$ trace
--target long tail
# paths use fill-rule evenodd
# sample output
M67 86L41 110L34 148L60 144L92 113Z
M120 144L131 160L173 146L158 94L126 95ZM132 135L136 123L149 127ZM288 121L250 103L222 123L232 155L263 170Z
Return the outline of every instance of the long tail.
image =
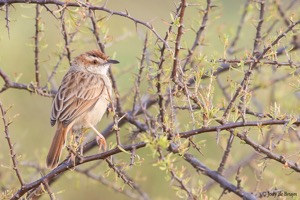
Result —
M52 143L49 151L48 154L46 162L48 168L55 168L58 164L62 150L65 144L66 137L68 130L68 126L65 127L61 124L63 123L58 123L57 129L52 141Z

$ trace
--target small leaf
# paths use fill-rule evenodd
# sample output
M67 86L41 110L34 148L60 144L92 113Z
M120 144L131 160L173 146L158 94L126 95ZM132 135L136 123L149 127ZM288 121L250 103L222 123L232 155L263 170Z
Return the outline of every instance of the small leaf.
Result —
M119 144L117 147L123 152L127 154L131 155L131 153L122 148Z

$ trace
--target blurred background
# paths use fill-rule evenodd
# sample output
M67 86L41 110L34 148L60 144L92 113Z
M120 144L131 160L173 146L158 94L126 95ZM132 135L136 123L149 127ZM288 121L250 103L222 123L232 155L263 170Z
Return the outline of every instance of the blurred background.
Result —
M20 166L22 174L26 182L31 182L44 174L37 174L36 169L26 167L26 162L36 162L45 167L45 159L55 128L50 126L50 111L52 99L14 89L10 89L0 94L0 99L5 107L13 106L7 115L14 121L10 127L10 134ZM34 81L34 59L35 5L27 4L15 4L9 8L9 35L6 27L5 12L0 11L0 68L14 81L28 84ZM135 80L135 74L138 70L138 65L147 29L140 25L136 25L130 20L115 15L111 16L101 11L97 13L97 18L106 17L100 28L106 35L107 42L106 53L121 62L112 69L115 75L121 96L130 93ZM216 5L209 17L208 27L205 33L205 42L201 47L202 53L208 55L211 59L223 57L226 41L232 39L241 16L244 1L230 0L222 1L212 1ZM179 199L165 172L154 166L153 156L148 149L137 150L140 158L137 162L141 166L135 166L127 171L127 172L153 200L173 199ZM131 199L115 191L71 170L64 174L62 178L51 186L52 191L58 199L88 199L123 199ZM121 1L109 0L106 7L114 11L127 11L133 17L152 24L160 35L164 36L173 11L175 10L174 1L146 0L125 0ZM57 62L59 54L64 47L60 24L49 12L42 8L41 16L40 65L42 85L46 85L47 77ZM9 157L7 142L1 132L0 139L0 185L2 189L12 185L19 186L11 167L11 161ZM227 139L221 140L219 145L216 144L215 135L208 135L198 136L207 143L203 151L204 155L201 159L208 167L213 166L220 160ZM194 39L193 27L197 27L201 20L200 9L205 8L205 1L187 1L201 6L190 6L187 10L185 21L185 29L188 33L184 37L183 46L191 46ZM95 40L88 26L82 26L70 47L73 57L85 51L97 48ZM255 31L254 21L248 21L241 35L240 45L251 50ZM284 94L278 93L278 99L289 97L289 104L293 104L293 107L282 105L286 110L294 113L299 113L299 104L295 94L295 88L283 86L286 90ZM105 178L120 185L120 189L128 187L110 170L105 162L98 167L98 175L103 174ZM52 83L53 88L57 87L69 66L65 57ZM285 177L280 180L276 179L276 184L291 191L297 191L294 178ZM254 150L246 148L240 153L241 146L237 140L233 151L235 153L231 160L238 160ZM113 120L111 115L102 119L98 126L99 131L103 129ZM217 185L208 194L211 200L217 198L222 191ZM254 191L256 182L252 179L248 183L246 174L246 188ZM116 157L121 161L129 162L130 155L121 154ZM266 188L273 184L272 180L273 172L267 172L265 178L271 182ZM128 127L121 130L123 140L127 139ZM204 184L209 178L200 175L198 180ZM228 194L225 199L238 199L234 194ZM115 144L115 136L108 138L108 143ZM155 36L150 33L151 44L155 43ZM274 165L275 171L281 171L281 166ZM93 5L101 5L105 2L97 2ZM46 194L40 199L49 199ZM88 154L97 153L96 149ZM74 13L79 11L72 7ZM67 156L67 150L62 153ZM234 176L228 180L234 181ZM74 22L70 20L68 26ZM4 82L0 80L0 87ZM254 176L250 172L247 176ZM48 7L55 10L54 6ZM74 18L79 17L74 14ZM1 130L3 126L1 122Z

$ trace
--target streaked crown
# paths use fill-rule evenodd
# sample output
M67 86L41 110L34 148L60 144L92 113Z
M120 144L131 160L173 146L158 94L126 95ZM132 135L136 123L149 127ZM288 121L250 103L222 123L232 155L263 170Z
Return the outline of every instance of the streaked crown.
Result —
M91 66L98 66L102 64L104 64L108 61L109 57L104 54L104 53L99 50L93 50L84 53L78 56L74 59L74 63L72 64L83 65L84 67Z
M115 64L119 63L118 61L109 59L109 57L99 50L93 50L84 53L76 57L72 63L72 65L71 67L78 70L78 68L83 70L84 69L90 72L100 74L106 74L108 68L111 64Z

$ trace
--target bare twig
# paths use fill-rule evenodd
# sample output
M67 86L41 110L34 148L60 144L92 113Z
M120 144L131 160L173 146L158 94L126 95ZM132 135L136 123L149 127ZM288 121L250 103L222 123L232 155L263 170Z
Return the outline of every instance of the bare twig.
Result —
M239 167L237 171L235 179L237 182L237 188L238 190L242 189L241 185L241 181L242 181L240 177L241 167Z
M94 160L104 159L114 154L122 152L119 148L115 148L110 150L103 153L90 156L83 157L82 159L76 159L75 162L69 159L67 159L61 164L56 168L46 175L39 179L30 183L26 184L23 185L11 198L11 200L16 200L22 197L28 191L38 187L43 181L48 180L46 181L52 180L61 174L71 169L75 166L83 164L91 161ZM129 151L133 149L134 148L138 149L144 147L145 147L146 143L141 142L143 143L137 143L133 145L129 145L123 146L123 150Z
M117 112L116 114L116 110L113 104L114 103L111 103L113 112L113 123L114 121L113 131L115 131L116 135L116 141L118 146L122 147L121 138L120 140L120 135L119 120L120 122L119 117Z
M207 25L209 12L212 6L211 4L211 0L207 0L206 3L206 9L202 12L204 12L204 15L203 15L201 24L197 32L196 31L196 36L193 44L191 48L191 50L190 48L187 57L186 55L186 60L183 66L183 71L185 70L187 65L189 64L194 53L196 49L200 44L200 41L205 29Z
M251 0L246 0L244 7L244 9L242 15L240 19L240 22L237 28L236 33L234 38L230 44L228 50L226 51L230 54L231 54L235 53L234 49L240 37L240 34L245 21L245 18L248 12L248 8L250 1Z
M286 26L289 26L290 24L290 20L287 18L285 13L279 3L278 0L275 0L273 1L276 6L277 10L278 10L278 12L280 15Z
M9 126L11 123L11 121L7 121L6 116L6 111L3 107L1 100L0 102L0 106L1 116L4 127L4 131L5 137L7 141L9 149L10 155L13 165L13 170L14 170L19 181L21 185L22 188L24 184L23 178L22 180L21 173L19 171L17 164L16 155L14 151L14 146L11 141L9 130Z
M261 37L262 39L261 33L262 25L264 20L265 6L265 1L263 0L259 2L260 4L260 13L257 27L256 28L257 32L256 30L256 35L254 41L253 51L252 55L255 56L259 53L259 46L261 42Z
M172 179L176 180L179 184L181 189L185 191L188 196L188 199L195 200L197 199L197 196L194 194L193 193L190 188L188 188L184 180L176 175L176 172L171 168L172 167L168 165L170 164L167 164L168 170L170 173L172 177ZM163 154L161 149L159 147L158 150L157 150L159 154L160 159L164 161L165 161L165 158Z
M284 156L274 153L270 150L269 149L258 144L254 141L249 138L246 133L237 133L237 137L244 141L258 152L265 154L268 157L266 158L272 159L278 162L283 164L285 166L292 169L297 172L300 172L300 165L299 167L297 163L293 163L287 160Z
M44 180L43 184L49 196L50 200L54 200L55 199L54 195L51 190L49 184L45 181Z
M223 115L223 119L226 118L234 103L237 98L244 87L244 86L249 80L252 73L252 69L254 69L257 65L259 62L271 48L279 42L282 38L286 36L287 33L291 31L294 27L300 23L300 19L296 22L291 24L283 33L279 34L275 40L268 46L265 48L264 49L261 54L257 57L252 65L250 65L249 69L245 74L244 78L241 83L240 85L235 92L225 111ZM257 44L253 46L257 46L259 44Z
M224 168L228 158L229 154L231 150L232 145L234 138L234 132L232 129L228 131L230 131L230 133L229 137L227 141L227 145L223 155L217 171L218 171L219 174L223 174Z
M140 186L139 186L124 172L121 169L114 165L114 163L108 158L104 160L108 163L108 164L110 168L112 168L118 175L124 182L124 183L128 185L135 190L142 196L144 200L148 200L149 199L148 194L141 190ZM111 157L112 159L112 156Z
M196 135L200 133L214 132L218 130L220 131L225 130L237 128L242 127L262 126L275 125L282 125L291 123L291 121L289 120L282 120L273 119L269 120L260 120L256 121L238 122L232 122L217 126L215 126L205 127L180 133L180 136L184 138L187 138L191 136ZM300 119L294 120L292 124L297 125L297 126L300 125Z
M56 64L53 68L51 73L48 77L48 82L47 80L48 83L51 82L51 81L57 72L57 70L59 66L63 60L64 56L64 53L62 53L61 55L60 53L58 60Z
M81 174L83 174L89 178L90 178L101 183L102 184L112 189L116 192L123 194L127 196L131 199L143 199L141 198L129 190L127 189L120 189L120 186L112 182L111 182L100 175L99 176L95 174L89 170L85 170L77 168L75 168L75 171Z
M132 109L133 117L135 114L135 110L137 106L136 104L137 102L137 97L138 97L140 92L139 88L141 83L142 78L142 74L145 67L144 64L145 58L146 60L146 55L148 43L148 34L146 34L144 42L143 50L142 52L142 56L140 60L139 70L135 83L135 92L133 100Z
M229 181L222 176L216 172L211 170L208 168L203 164L194 156L192 154L186 153L184 155L184 159L191 164L194 168L202 173L207 176L213 179L219 183L221 187L231 192L233 192L244 199L251 200L255 200L256 198L255 196L230 183Z
M60 18L58 17L57 17L55 13L53 13L55 12L51 10L47 5L43 5L46 9L49 13L50 12L53 17L58 20Z
M135 23L136 24L140 24L148 29L155 34L158 39L165 44L168 49L170 49L170 48L167 42L162 38L151 24L147 22L144 22L133 17L127 12L121 12L113 11L109 9L104 6L96 6L89 4L91 3L75 2L65 2L57 0L46 0L48 1L40 0L33 0L29 2L26 3L45 5L49 4L50 5L52 4L64 7L83 7L87 8L91 10L98 10L103 11L110 14L110 15L114 15L124 17L129 19ZM7 5L19 3L24 3L24 1L22 0L0 0L0 5L3 4L7 4Z
M96 23L95 14L96 13L92 12L94 11L89 9L89 14L92 24L92 30L94 35L96 39L97 44L99 48L102 52L105 52L105 47L103 43L102 43L100 39L99 34L98 28Z
M250 64L247 72L245 73L244 78L240 85L237 89L235 94L236 96L237 93L236 99L239 94L243 93L243 95L241 97L241 102L242 106L238 106L240 107L238 108L243 107L242 113L245 113L246 108L245 101L245 96L248 90L248 86L250 83L250 79L254 68L253 66L255 63L252 65ZM260 4L260 12L258 24L256 30L256 36L254 40L254 43L252 55L254 58L258 56L259 52L259 46L261 42L261 32L262 26L264 19L265 8L265 4L264 0L263 0L259 2ZM229 103L222 117L223 120L226 119L229 112L228 108L230 107L235 100L233 97L232 99ZM245 120L244 117L243 120Z
M288 66L298 68L300 67L300 63L298 62L283 61L271 60L262 60L258 61L258 64L265 65L274 65L279 67L284 66ZM230 64L235 65L243 63L245 65L250 65L256 62L255 60L251 59L219 59L218 62L222 64Z
M231 176L233 174L239 169L237 168L243 167L247 165L252 161L258 157L260 155L255 152L252 153L243 159L241 160L236 164L232 166L230 166L223 172L223 176L227 178ZM205 186L203 188L204 191L207 191L211 189L217 182L213 180L212 180L208 182L207 182Z
M32 84L27 85L25 84L14 82L12 82L9 78L7 74L6 75L2 69L0 69L0 75L4 81L5 83L1 90L0 89L0 93L3 92L8 89L11 88L23 90L29 91L27 92L31 93L35 93L42 96L48 97L52 97L56 94L56 90L48 90L43 88L39 88L35 86Z
M66 50L68 49L64 48L62 53L60 54L57 62L53 68L51 73L48 77L48 79L47 83L50 83L56 74L58 69L58 68L62 62L65 56L67 56L66 52L68 51ZM70 34L69 35L69 43L71 43L74 39L74 38L79 31L79 29L77 29L77 30ZM43 87L46 88L47 88L47 84L46 86Z
M65 45L66 55L68 59L70 67L71 65L71 55L69 39L68 33L66 28L65 17L65 9L64 7L61 11L60 22L61 20L61 30L62 28L61 33L62 33Z
M34 39L35 43L34 56L35 74L35 79L37 87L40 87L40 81L39 64L39 36L40 30L39 26L40 16L40 9L39 4L36 4L36 8L35 25L35 34Z
M186 0L181 0L180 10L179 17L179 27L178 27L176 39L175 44L175 48L173 62L173 66L172 71L171 78L174 82L177 78L177 73L179 62L179 54L181 47L180 48L180 43L183 32L184 25L183 22L185 12L186 6L187 8Z
M134 147L131 152L130 161L129 166L132 167L133 166L135 161L135 157L138 156L136 154L136 150Z
M160 121L162 124L163 131L166 132L167 130L166 126L164 122L165 112L164 102L164 98L162 92L162 85L161 80L164 73L163 66L163 65L165 61L165 52L166 46L164 43L161 49L160 47L160 58L158 66L157 77L156 75L157 81L156 87L157 91L158 97L159 115ZM174 22L171 22L167 32L164 39L167 40L168 40L172 30L172 26ZM178 6L175 12L175 17L177 18L181 9L181 5L179 6Z
M289 26L291 22L287 16L286 15L287 10L297 1L291 1L290 5L289 5L285 11L282 8L279 2L277 1L279 0L274 0L274 4L275 4L279 14L284 22L284 23L287 27ZM298 36L296 35L293 36L293 41L291 42L295 42L296 41Z
M9 16L9 4L7 3L5 3L5 16L6 26L5 24L8 34L9 39L10 37L10 30L9 21L10 23Z

